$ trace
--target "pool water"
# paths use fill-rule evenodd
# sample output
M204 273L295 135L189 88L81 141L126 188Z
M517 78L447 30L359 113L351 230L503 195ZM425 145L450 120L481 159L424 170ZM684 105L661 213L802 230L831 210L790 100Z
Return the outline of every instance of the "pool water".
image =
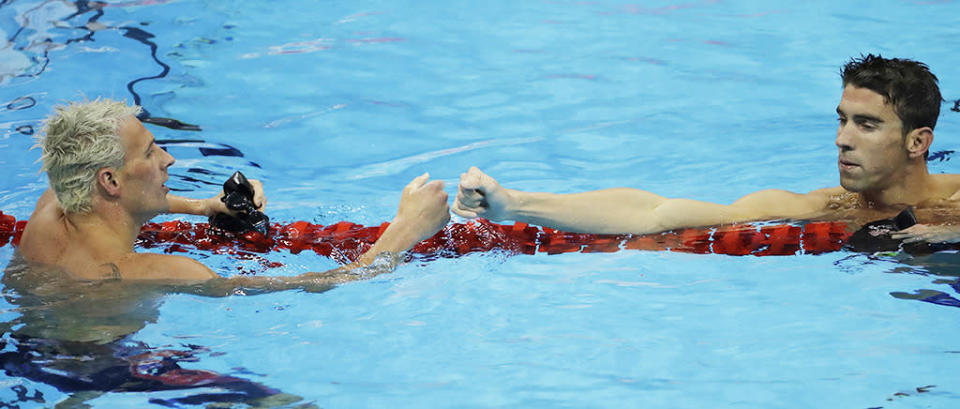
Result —
M348 2L112 1L92 10L86 2L0 0L0 143L0 211L25 220L46 186L31 139L54 104L98 95L140 102L152 115L186 125L148 128L176 159L168 186L188 197L211 197L234 169L265 182L272 220L375 225L393 218L401 187L424 171L445 182L452 197L460 173L475 164L508 187L537 191L572 192L618 186L726 203L758 189L774 187L801 192L837 185L834 109L840 96L839 68L851 57L870 52L922 60L939 76L944 99L933 148L932 173L960 173L954 158L960 121L960 63L952 46L960 36L960 4L952 1L806 2L718 1L504 1L476 2L352 1ZM960 256L884 257L846 252L782 257L743 257L638 251L603 254L521 255L490 253L408 262L392 273L317 294L294 291L218 299L177 293L137 304L140 329L124 341L160 351L193 351L179 366L241 378L300 397L294 404L329 408L518 407L586 407L947 408L960 405L960 330L957 325ZM289 275L335 268L336 262L312 253L266 255L285 267L266 269L231 256L193 251L192 255L226 276L247 264L260 275ZM71 396L46 383L0 374L0 402L21 407L51 407ZM97 408L192 406L176 399L220 391L210 388L186 391L117 392L88 397L87 404ZM15 332L34 311L8 291L0 306L5 325ZM0 260L12 259L13 247L0 246ZM5 353L16 343L7 331Z

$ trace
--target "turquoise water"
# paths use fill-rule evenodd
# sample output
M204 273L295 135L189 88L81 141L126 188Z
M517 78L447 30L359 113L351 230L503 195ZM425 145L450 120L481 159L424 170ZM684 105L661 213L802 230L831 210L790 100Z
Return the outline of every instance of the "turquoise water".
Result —
M425 170L445 181L452 196L459 174L475 164L511 187L560 193L627 185L667 195L726 202L761 188L774 187L803 192L837 184L834 110L840 95L839 68L849 57L869 52L924 60L940 78L945 101L932 150L946 153L930 165L933 172L960 173L949 151L957 150L960 113L949 110L960 97L960 69L952 45L960 35L957 2L788 2L714 1L620 3L611 1L449 2L431 5L409 1L298 2L178 1L129 2L78 14L73 2L0 1L0 127L0 211L26 219L45 186L29 134L59 101L98 96L133 99L128 83L152 115L199 126L201 132L147 126L177 159L169 185L188 196L209 197L235 168L265 181L272 220L378 224L393 217L402 185ZM295 292L221 298L169 295L157 303L155 315L131 339L161 350L200 346L195 361L179 365L250 379L326 408L383 407L582 407L949 408L959 399L957 308L904 297L917 293L959 298L955 254L903 261L844 252L813 256L756 258L626 251L617 253L520 256L489 254L407 263L392 274L314 294ZM0 400L26 407L48 407L68 396L47 384L0 374ZM87 402L95 407L145 407L198 391L108 393ZM334 268L337 263L314 254L270 254L286 266L258 274L286 275ZM226 276L244 261L197 251L194 255ZM11 321L22 312L8 300L0 306ZM243 156L204 153L229 146ZM18 400L18 386L42 400ZM13 250L0 246L0 259L9 260Z

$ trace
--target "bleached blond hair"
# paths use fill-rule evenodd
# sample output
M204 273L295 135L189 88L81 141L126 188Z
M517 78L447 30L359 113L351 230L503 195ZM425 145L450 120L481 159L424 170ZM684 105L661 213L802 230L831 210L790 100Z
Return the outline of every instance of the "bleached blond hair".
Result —
M98 98L93 101L73 102L55 107L53 114L46 119L43 130L38 136L37 144L42 150L42 170L47 173L49 181L64 211L79 213L89 212L92 208L92 193L94 189L98 170L109 167L118 168L123 165L124 149L119 133L119 128L124 120L141 112L140 106L129 106L124 102Z

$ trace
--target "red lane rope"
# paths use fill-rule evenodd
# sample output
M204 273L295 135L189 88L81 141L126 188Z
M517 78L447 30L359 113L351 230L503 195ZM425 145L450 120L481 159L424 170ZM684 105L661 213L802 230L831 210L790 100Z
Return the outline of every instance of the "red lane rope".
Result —
M415 245L410 251L417 254L454 257L470 253L500 250L513 253L530 254L541 253L554 254L576 252L612 252L623 250L671 251L704 254L771 256L779 255L815 254L840 250L852 233L843 222L813 222L800 225L761 225L741 224L703 229L690 229L643 235L605 235L572 233L520 223L505 225L478 219L465 223L451 223L434 236ZM326 226L300 221L287 224L272 224L268 237L254 231L237 235L212 228L206 223L192 223L181 221L168 221L161 223L148 223L142 229L137 241L138 247L149 248L164 246L164 252L183 252L193 249L248 256L265 261L252 254L286 250L294 254L309 250L343 263L354 261L377 240L390 223L384 223L378 226L365 226L344 221ZM10 243L17 246L27 222L0 212L0 247ZM281 265L268 262L268 268Z

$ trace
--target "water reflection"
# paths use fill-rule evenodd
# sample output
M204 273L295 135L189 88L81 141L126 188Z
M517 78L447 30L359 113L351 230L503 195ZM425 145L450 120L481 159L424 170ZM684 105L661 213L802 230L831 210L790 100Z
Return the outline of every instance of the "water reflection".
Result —
M153 347L133 339L133 335L150 323L155 323L165 295L183 289L161 284L126 283L120 280L81 282L69 279L61 272L30 268L16 255L5 271L2 279L4 300L14 309L6 312L9 318L0 323L3 332L0 365L7 376L24 378L51 386L71 397L57 405L78 405L107 393L120 392L149 392L173 390L194 390L189 395L167 399L151 398L151 403L166 405L241 402L257 406L273 406L298 402L300 398L243 378L181 367L181 362L197 362L211 351L200 345L183 345L176 349ZM47 403L39 389L32 392L19 385L14 400L0 403L5 408L26 402Z
M960 295L960 254L954 251L945 251L936 253L911 257L901 257L902 266L895 268L890 272L899 273L920 274L934 278L930 284L938 285L937 289L918 289L911 292L892 292L891 295L899 299L916 300L940 305L960 308L960 300L954 295ZM950 290L953 294L946 292Z

